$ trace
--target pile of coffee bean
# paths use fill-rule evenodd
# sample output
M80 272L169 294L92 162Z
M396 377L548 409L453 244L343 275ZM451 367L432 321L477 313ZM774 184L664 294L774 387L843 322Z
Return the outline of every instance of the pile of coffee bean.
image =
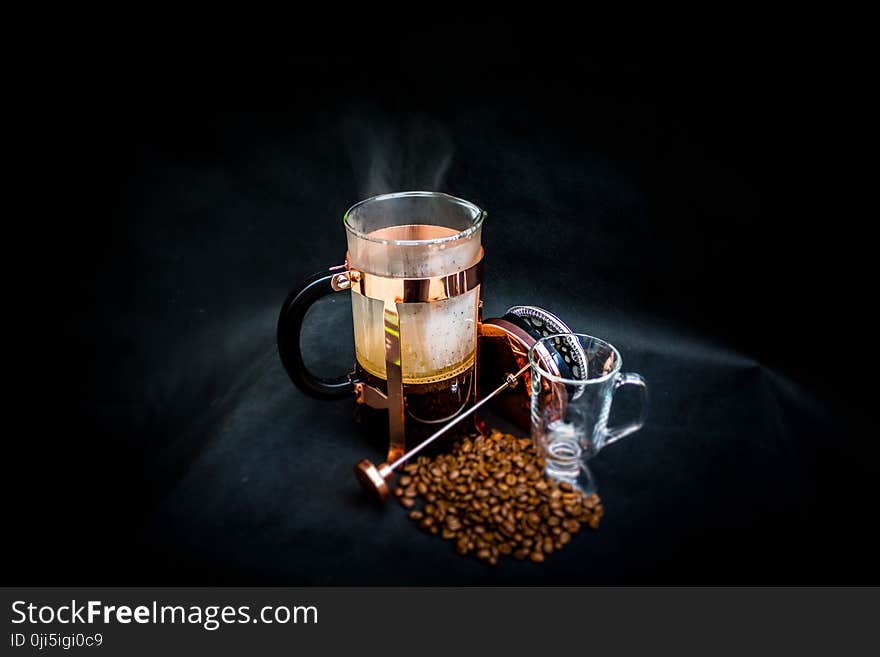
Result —
M557 481L544 474L545 461L537 455L530 439L519 439L512 435L493 430L489 435L464 437L453 445L450 453L432 457L422 456L405 466L393 492L401 504L410 510L409 516L421 529L455 542L456 550L461 555L472 554L493 566L503 555L542 563L546 556L563 548L583 524L597 530L604 509L596 494L584 495L567 483Z

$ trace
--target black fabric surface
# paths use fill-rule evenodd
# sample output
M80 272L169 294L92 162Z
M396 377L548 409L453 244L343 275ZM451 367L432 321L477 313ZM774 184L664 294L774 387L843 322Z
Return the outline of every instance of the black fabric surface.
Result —
M83 104L70 165L69 216L57 221L43 255L60 294L27 389L53 391L50 402L35 394L28 407L43 428L11 463L21 491L8 516L16 531L9 579L21 584L314 584L877 583L872 525L877 426L869 412L870 391L846 384L854 351L825 337L829 328L859 346L868 329L826 320L846 303L840 287L865 280L830 262L838 236L810 229L806 214L776 201L789 188L784 98L766 66L772 51L561 57L492 53L479 60L409 49L434 33L424 27L394 55L299 59L261 51L197 57L191 52L127 53L79 82ZM485 317L499 316L513 304L536 304L555 312L574 329L606 338L622 351L625 370L643 373L652 393L645 429L602 452L593 463L606 510L599 532L584 532L540 566L507 560L494 569L455 554L450 543L419 532L395 503L379 510L362 497L350 470L360 458L382 459L385 436L368 436L354 423L354 401L320 402L292 388L276 354L274 330L280 304L297 280L344 258L343 211L372 192L434 187L485 207ZM349 300L338 293L310 313L304 344L314 367L331 376L354 362ZM516 43L522 28L509 28L488 45Z

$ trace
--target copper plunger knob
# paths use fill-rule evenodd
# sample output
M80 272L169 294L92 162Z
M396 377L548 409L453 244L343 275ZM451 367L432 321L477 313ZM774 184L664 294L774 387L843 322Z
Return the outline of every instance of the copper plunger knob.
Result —
M372 462L367 459L363 459L354 466L354 472L358 481L365 490L375 496L379 502L386 502L390 495L390 490L386 480L391 477L392 471L386 463L382 463L377 467Z

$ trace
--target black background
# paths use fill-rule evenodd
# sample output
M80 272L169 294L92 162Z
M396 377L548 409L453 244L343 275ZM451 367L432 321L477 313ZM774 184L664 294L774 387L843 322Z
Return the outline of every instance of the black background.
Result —
M146 40L86 40L51 53L28 82L42 94L23 137L52 135L22 163L32 179L23 250L33 255L18 273L22 341L11 345L12 357L26 362L12 411L25 417L25 435L8 439L10 577L17 584L100 584L857 583L877 581L873 510L877 426L872 416L871 242L861 236L865 215L845 207L855 179L840 187L846 162L828 148L848 130L849 102L834 64L816 44L794 44L772 29L646 43L634 38L604 48L581 47L587 37L572 25L497 21L485 23L422 22L365 39L355 25L339 29L343 55L304 55L271 40L212 45ZM520 302L547 307L577 329L609 339L652 386L651 418L644 431L601 454L594 465L607 510L604 526L539 567L514 562L490 570L410 526L397 506L378 511L361 499L349 470L360 457L381 458L381 439L364 436L353 423L353 402L319 403L292 389L275 354L274 331L279 305L297 280L344 258L343 211L371 193L433 185L437 159L449 152L453 160L437 187L486 208L486 318ZM311 315L306 345L329 374L345 370L353 353L346 300L334 298ZM386 189L371 183L369 162L377 153L392 161Z

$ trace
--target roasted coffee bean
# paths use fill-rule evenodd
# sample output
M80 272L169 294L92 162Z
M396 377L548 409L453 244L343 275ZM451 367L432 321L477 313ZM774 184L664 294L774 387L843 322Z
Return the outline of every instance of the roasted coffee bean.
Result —
M492 566L505 556L541 562L548 555L563 548L583 523L595 529L604 511L596 494L585 496L568 483L560 483L544 475L545 463L535 452L529 439L522 439L494 430L487 436L469 436L454 444L451 453L433 457L421 456L404 468L394 493L407 509L422 501L422 508L410 511L410 518L426 531L454 541L456 552L463 555L471 553Z
M456 532L461 529L462 525L456 516L450 515L446 517L445 523L447 527L450 531Z

